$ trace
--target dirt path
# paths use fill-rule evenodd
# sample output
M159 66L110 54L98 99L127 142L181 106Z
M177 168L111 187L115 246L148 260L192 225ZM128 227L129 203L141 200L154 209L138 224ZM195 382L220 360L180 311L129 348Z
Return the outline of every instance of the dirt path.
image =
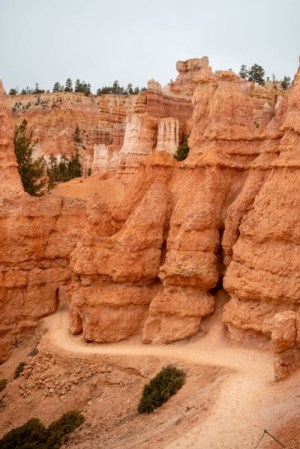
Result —
M170 345L144 345L140 343L96 344L85 343L81 336L71 336L68 331L68 318L66 310L62 310L44 320L48 330L42 341L42 345L57 351L62 350L81 357L89 357L94 354L136 357L149 356L160 357L169 361L176 359L190 363L222 366L235 370L225 383L218 399L209 418L201 422L201 417L198 418L200 424L190 429L179 439L174 442L160 446L171 449L193 448L210 449L253 449L256 445L264 428L263 408L274 387L271 354L267 353L230 345L222 337L222 325L215 322L208 334L192 342L183 342Z

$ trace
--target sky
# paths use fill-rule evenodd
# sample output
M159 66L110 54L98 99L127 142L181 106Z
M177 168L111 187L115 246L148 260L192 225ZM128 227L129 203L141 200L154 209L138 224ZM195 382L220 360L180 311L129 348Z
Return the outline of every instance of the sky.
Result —
M124 87L129 83L141 87L146 86L148 80L154 78L163 85L176 78L176 61L208 56L213 70L232 69L238 74L241 64L250 66L256 63L262 65L270 78L274 72L277 79L294 75L299 65L300 43L300 0L111 0L0 0L0 76L7 90L13 87L23 88L27 86L34 88L37 81L40 88L52 90L55 82L65 83L66 78L77 79L90 83L94 92L100 87L111 84L117 79Z

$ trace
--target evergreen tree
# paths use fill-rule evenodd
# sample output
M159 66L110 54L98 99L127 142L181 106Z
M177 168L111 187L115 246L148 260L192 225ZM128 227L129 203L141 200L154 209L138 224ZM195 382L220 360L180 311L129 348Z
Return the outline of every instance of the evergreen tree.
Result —
M76 125L73 136L74 140L74 143L80 143L81 141L80 133L80 129L77 123Z
M282 81L281 84L282 89L287 90L291 83L291 78L286 76L285 76Z
M80 79L77 79L75 85L75 92L80 92L85 94L86 95L90 95L91 93L91 85L89 83L85 83L85 81L81 82Z
M242 64L240 69L239 76L244 79L248 79L248 70L246 66L247 65Z
M65 91L66 92L73 92L73 88L72 81L69 77L66 81L65 86L64 92Z
M249 69L248 74L248 80L259 84L262 85L266 84L265 83L264 78L265 72L262 66L258 65L259 64L255 64Z
M117 94L121 93L120 92L120 86L118 80L115 80L112 87L112 93Z
M55 187L58 177L58 169L57 158L52 154L50 155L49 164L47 168L47 174L49 179L48 182L48 190L50 190Z
M129 95L132 95L133 93L133 85L130 83L129 83L126 90Z
M17 95L18 94L18 90L14 88L12 88L11 90L10 88L9 95Z
M36 142L32 138L32 131L27 130L27 121L24 119L20 125L15 128L14 137L14 148L18 165L18 169L22 182L25 191L33 196L40 196L43 194L42 190L45 185L45 180L42 179L44 174L44 161L43 157L33 160L33 153Z
M80 80L78 78L75 83L75 92L80 92L81 84Z
M56 82L54 85L53 89L53 93L57 92L56 93L61 91L61 86L59 82Z
M75 154L72 154L71 159L68 164L68 173L69 179L71 179L82 176L82 170L79 158L79 153L77 149L75 152Z
M50 157L49 164L47 170L49 180L48 189L53 188L57 182L65 182L70 180L76 177L82 177L82 169L80 161L80 158L78 150L75 150L75 153L72 155L70 161L65 154L61 156L59 163L56 158L52 154Z

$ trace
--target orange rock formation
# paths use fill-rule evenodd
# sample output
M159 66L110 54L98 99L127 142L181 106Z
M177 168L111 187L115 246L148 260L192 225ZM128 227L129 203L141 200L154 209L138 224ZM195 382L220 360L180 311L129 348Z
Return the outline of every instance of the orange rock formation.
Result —
M0 311L1 315L0 334L0 360L5 360L9 354L13 346L19 342L28 331L35 327L39 319L55 311L59 300L59 288L67 282L71 274L69 264L69 254L74 248L86 223L84 201L64 199L47 195L42 198L34 198L23 192L17 168L13 147L13 123L8 98L5 94L1 84L0 99L0 154L1 162L0 175L3 182L0 198L1 205L0 222Z
M73 333L82 333L88 341L113 342L140 334L145 343L160 342L167 343L195 335L200 329L202 319L212 314L215 306L215 291L222 282L230 298L223 311L223 320L232 339L265 338L273 341L275 377L279 380L296 368L299 356L300 248L299 144L300 138L300 71L296 76L292 87L284 98L274 93L275 87L260 88L241 79L231 71L212 72L206 58L178 64L179 77L166 91L156 82L150 81L147 91L134 100L136 104L127 115L125 135L121 150L112 157L111 165L117 167L117 175L128 185L123 200L117 203L105 202L98 194L88 200L85 215L84 202L50 197L33 199L24 194L16 201L7 193L6 205L1 214L3 312L9 319L2 324L2 356L6 355L11 341L41 316L55 310L55 295L58 287L67 283L70 309L70 328ZM183 163L176 162L172 155L183 134L190 131L190 154ZM10 152L10 164L4 171L16 175L10 140L0 135L3 151ZM11 134L11 119L3 104L7 101L2 93L1 107L8 124L5 128ZM13 317L18 307L18 321Z

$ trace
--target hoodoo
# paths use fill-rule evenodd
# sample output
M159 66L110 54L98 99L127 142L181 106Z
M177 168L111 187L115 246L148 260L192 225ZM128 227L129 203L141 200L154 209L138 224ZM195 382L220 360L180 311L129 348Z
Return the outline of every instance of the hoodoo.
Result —
M275 93L274 85L258 86L229 71L211 71L208 57L177 63L178 78L164 89L154 80L150 81L146 91L131 97L111 95L85 97L81 94L41 94L37 103L31 95L8 98L0 86L0 148L2 189L0 219L1 274L1 336L0 357L6 359L15 343L44 316L55 311L62 287L66 287L69 304L70 329L73 334L82 333L87 341L116 342L139 334L144 343L169 343L198 334L203 319L212 316L216 306L216 292L222 285L230 297L223 310L223 321L231 338L242 341L255 340L273 342L275 378L282 379L297 367L300 344L299 306L300 302L300 170L300 71L296 75L290 90ZM47 194L41 198L32 198L23 192L13 151L13 120L17 123L24 118L28 119L35 136L39 138L38 153L46 155L72 152L74 126L78 125L82 133L80 152L85 162L86 173L98 171L124 184L125 194L119 202L105 201L101 195L93 195L86 201ZM177 162L173 154L187 135L190 150L186 161Z

